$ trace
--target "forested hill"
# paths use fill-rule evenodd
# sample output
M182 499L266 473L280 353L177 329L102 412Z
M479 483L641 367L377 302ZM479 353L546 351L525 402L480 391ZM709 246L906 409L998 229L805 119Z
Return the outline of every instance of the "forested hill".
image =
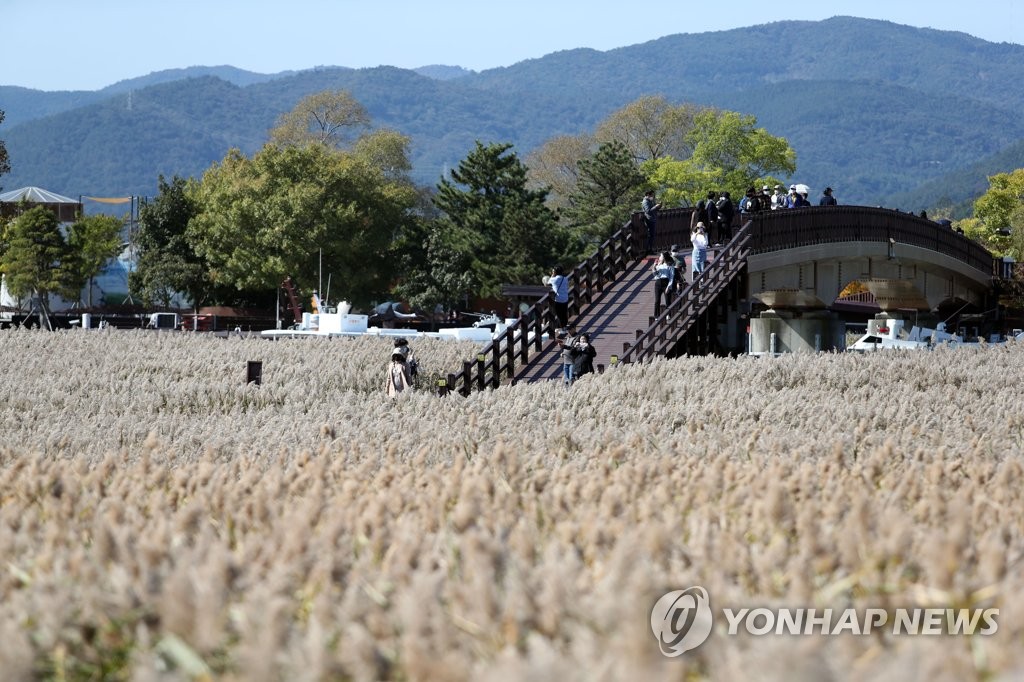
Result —
M829 183L844 202L889 205L898 200L907 209L967 201L984 179L975 175L1022 166L1024 90L1006 86L1024 73L1024 46L989 43L960 33L913 28L882 21L838 17L821 22L783 21L731 31L677 35L605 52L584 49L565 51L477 74L453 67L351 69L331 66L284 74L254 74L230 67L193 67L127 80L96 92L51 93L0 86L0 109L8 113L0 133L11 155L12 173L0 179L6 189L35 184L64 194L154 194L158 175L197 175L235 146L251 154L265 141L268 127L303 96L325 89L347 88L369 110L375 125L397 129L413 138L414 179L431 186L471 150L473 142L511 142L522 156L554 135L586 132L612 111L643 95L663 94L671 101L717 106L755 115L768 132L787 138L797 153L798 170L793 179L819 189Z

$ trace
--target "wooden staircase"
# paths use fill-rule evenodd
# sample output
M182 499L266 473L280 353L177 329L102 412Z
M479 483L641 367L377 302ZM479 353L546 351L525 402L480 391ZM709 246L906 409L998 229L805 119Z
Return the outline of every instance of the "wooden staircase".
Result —
M655 256L636 253L642 227L637 216L634 220L601 246L595 256L580 264L570 275L570 320L578 333L587 333L596 349L595 367L599 372L617 363L638 362L653 356L714 352L720 314L730 307L735 310L742 299L747 256L750 252L750 223L742 227L728 245L709 249L708 265L696 284L688 284L657 319L654 315L654 281L651 269ZM475 361L464 361L462 371L446 376L441 391L455 390L463 394L507 383L532 382L562 378L561 351L554 339L553 307L547 295L483 349ZM660 235L660 241L682 242L680 233L688 234L688 213L679 212L674 224ZM688 257L683 272L689 272ZM657 243L658 248L668 248L665 244Z

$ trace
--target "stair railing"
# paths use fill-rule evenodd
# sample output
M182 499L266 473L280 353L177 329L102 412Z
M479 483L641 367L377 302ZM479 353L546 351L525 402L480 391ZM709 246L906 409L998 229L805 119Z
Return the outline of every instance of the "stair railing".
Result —
M517 371L543 350L544 334L553 339L556 319L552 294L546 294L496 336L478 353L475 360L464 361L461 370L448 374L439 387L440 392L456 391L467 397L473 390L498 387L503 381L513 381ZM579 264L568 274L570 314L577 315L588 305L635 260L641 256L643 238L642 225L635 217L599 246L594 254Z
M646 330L640 332L632 344L624 343L623 352L619 359L619 364L642 361L658 355L665 355L672 346L689 331L700 315L707 311L717 297L728 285L743 266L751 250L753 222L748 221L736 233L705 270L678 295L671 302Z

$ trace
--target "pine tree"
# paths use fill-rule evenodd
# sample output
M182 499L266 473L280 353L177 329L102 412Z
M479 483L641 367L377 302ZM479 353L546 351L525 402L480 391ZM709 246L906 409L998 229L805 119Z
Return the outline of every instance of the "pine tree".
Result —
M431 276L438 294L451 303L465 296L497 297L503 283L539 282L546 270L566 257L568 241L555 216L544 204L547 191L527 189L526 169L515 153L508 153L512 144L493 144L485 146L477 141L475 149L451 173L451 178L442 178L434 203L444 215L433 223L428 244Z
M592 156L579 161L579 182L570 196L570 205L565 211L565 215L578 240L585 243L601 242L609 237L629 221L632 212L639 209L646 183L645 179L638 169L631 153L623 143L615 141L602 144Z

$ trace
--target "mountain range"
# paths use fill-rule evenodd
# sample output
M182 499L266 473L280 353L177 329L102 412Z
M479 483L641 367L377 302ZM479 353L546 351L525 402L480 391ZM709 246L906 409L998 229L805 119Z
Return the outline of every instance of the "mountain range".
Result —
M790 181L806 183L816 191L830 184L841 202L904 208L964 207L987 188L987 175L1024 166L1024 92L1012 86L1024 72L1024 45L990 43L961 33L909 27L884 21L837 17L822 21L782 21L727 31L677 35L606 51L576 48L482 72L437 65L419 69L326 67L262 75L227 66L174 69L120 82L96 91L50 92L0 85L0 109L7 113L0 132L10 156L13 171L0 179L6 189L34 184L70 196L154 195L158 176L198 176L233 147L250 154L259 149L278 116L309 94L328 89L346 89L367 108L375 126L393 128L411 137L414 181L432 186L473 148L474 142L512 142L521 158L553 136L589 132L613 111L644 95L662 95L672 102L714 106L757 116L758 125L787 140L797 153L797 171Z

